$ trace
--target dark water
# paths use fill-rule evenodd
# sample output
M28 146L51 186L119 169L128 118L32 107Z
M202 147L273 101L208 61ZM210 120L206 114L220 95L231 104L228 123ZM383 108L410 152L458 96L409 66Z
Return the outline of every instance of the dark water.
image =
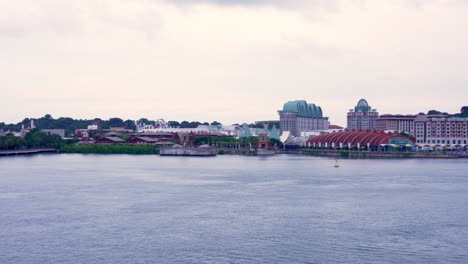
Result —
M312 263L468 263L468 160L342 160L338 169L332 167L334 160L311 157L281 155L267 158L235 156L220 156L213 158L186 158L147 156L107 155L38 155L29 157L0 157L0 263Z

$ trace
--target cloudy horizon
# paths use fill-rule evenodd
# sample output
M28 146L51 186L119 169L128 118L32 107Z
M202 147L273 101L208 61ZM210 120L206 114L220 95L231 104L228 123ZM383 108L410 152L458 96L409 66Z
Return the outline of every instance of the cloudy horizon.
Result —
M33 1L29 0L8 1L0 0L0 58L2 102L3 109L0 122L15 123L27 117L38 118L47 114L82 119L119 117L125 119L139 118L199 121L219 121L226 124L278 119L277 112L286 101L303 100L319 105L332 124L345 125L347 111L355 106L360 98L366 98L370 105L382 114L415 114L433 109L456 114L467 102L468 73L468 1L456 0L405 1L365 0L304 0L290 1L268 0L193 0L91 1L67 2L56 0Z

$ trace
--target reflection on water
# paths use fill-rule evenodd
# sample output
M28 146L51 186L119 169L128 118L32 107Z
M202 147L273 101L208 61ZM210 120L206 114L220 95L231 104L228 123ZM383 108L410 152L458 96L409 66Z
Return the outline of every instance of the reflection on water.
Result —
M74 155L45 155L0 158L0 263L468 263L468 172L468 161L462 160L340 160L340 168L333 168L335 160L304 156L282 155L265 158L238 156L221 156L209 158L194 158L116 155Z

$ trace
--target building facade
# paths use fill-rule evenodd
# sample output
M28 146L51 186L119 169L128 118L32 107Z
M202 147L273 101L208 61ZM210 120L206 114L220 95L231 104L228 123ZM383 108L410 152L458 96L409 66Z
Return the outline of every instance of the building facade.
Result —
M387 114L385 115L381 115L376 119L375 124L375 129L377 130L390 131L395 131L404 132L412 134L414 134L414 120L416 119L416 115L393 115Z
M379 114L376 110L371 108L368 103L365 99L360 99L357 105L354 109L350 109L347 115L347 129L360 129L365 130L369 129L371 130L375 129L375 125L376 120L379 116Z
M372 130L348 130L346 131L334 132L313 137L307 141L307 146L312 148L327 149L349 149L375 151L379 151L392 149L397 146L404 147L414 147L414 139L395 133Z
M41 131L49 135L58 135L62 138L66 137L65 136L65 130L63 129L42 129Z
M296 101L290 101L284 104L283 109L278 111L280 118L280 129L282 132L289 131L292 136L300 136L302 132L317 130L324 130L328 129L329 124L328 117L323 117L323 115L321 107L314 104L309 104L304 100L298 100Z
M456 145L462 146L468 144L468 117L463 118L459 117L451 117L447 115L426 115L421 113L416 116L415 122L415 129L416 143L420 145L458 146Z

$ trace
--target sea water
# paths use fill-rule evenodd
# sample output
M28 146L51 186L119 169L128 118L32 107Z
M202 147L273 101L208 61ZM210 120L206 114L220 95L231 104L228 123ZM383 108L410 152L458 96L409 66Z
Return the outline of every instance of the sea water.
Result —
M334 168L335 160L308 156L282 155L267 157L237 156L220 156L208 158L115 155L48 154L43 155L8 157L0 157L0 263L285 263L468 263L468 160L401 159L339 160L340 168Z

